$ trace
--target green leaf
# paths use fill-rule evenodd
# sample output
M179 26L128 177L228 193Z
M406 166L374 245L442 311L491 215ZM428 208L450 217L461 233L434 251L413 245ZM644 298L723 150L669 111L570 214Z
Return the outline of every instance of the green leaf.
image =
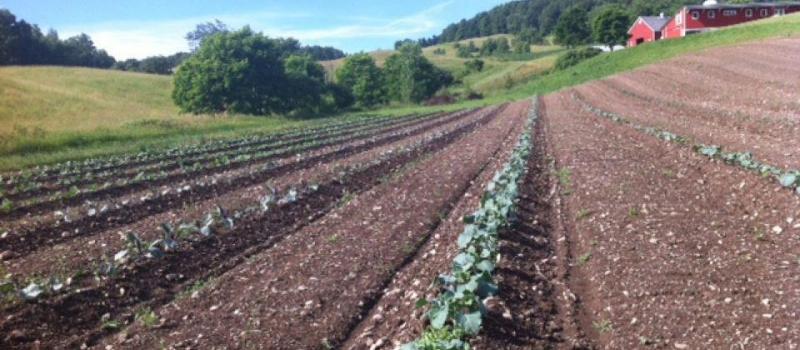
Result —
M449 313L449 305L450 304L446 303L441 305L436 305L430 310L428 315L431 321L431 326L436 329L440 329L443 328L448 317Z
M478 333L480 329L482 322L482 316L480 312L473 312L471 313L463 314L459 314L456 321L459 327L463 329L467 334L474 335Z
M798 180L798 174L793 172L789 173L785 173L785 174L781 176L780 181L781 185L785 187L794 187L796 184Z
M495 266L493 262L487 259L480 261L476 266L479 270L484 272L491 273L495 268Z

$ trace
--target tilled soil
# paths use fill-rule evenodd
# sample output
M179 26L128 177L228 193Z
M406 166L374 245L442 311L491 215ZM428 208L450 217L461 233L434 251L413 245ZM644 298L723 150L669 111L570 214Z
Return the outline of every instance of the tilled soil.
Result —
M270 167L256 166L219 173L203 175L199 174L187 182L170 184L163 187L154 186L142 192L121 195L110 199L115 205L105 214L93 216L86 215L53 225L46 224L42 227L35 227L22 232L15 232L0 241L0 248L13 252L15 256L21 256L31 251L80 237L130 224L142 219L201 201L219 197L231 192L262 183L276 176L295 171L311 168L318 164L339 159L414 136L426 133L429 129L436 128L462 118L461 113L450 116L422 122L408 127L367 136L356 142L348 142L303 153L289 155L274 162ZM190 191L177 191L185 186L189 186Z
M546 113L545 118L551 137L557 177L563 188L560 192L568 223L566 239L573 247L570 283L583 309L582 327L598 346L612 349L653 348L693 349L698 348L795 348L800 338L797 313L800 308L800 280L798 273L800 197L779 188L772 180L696 155L690 148L673 145L586 112L572 100L569 91L545 97Z
M566 282L569 276L569 249L563 243L564 230L561 226L558 190L559 186L554 176L553 167L549 154L544 124L541 120L536 126L533 142L534 148L528 163L528 171L523 181L518 205L510 227L500 232L500 248L501 258L494 276L501 293L487 301L488 312L482 333L471 342L475 350L550 349L586 349L590 347L576 319L578 306ZM541 105L540 114L547 110Z
M197 202L165 213L149 216L139 221L103 232L75 238L51 247L42 247L33 253L4 263L4 269L18 277L35 274L47 276L69 274L82 267L96 265L125 247L126 241L123 232L137 232L142 239L149 240L158 238L161 234L159 226L165 222L174 222L179 219L188 221L200 219L219 204L231 212L258 202L259 198L269 192L269 186L283 193L290 187L305 183L322 183L331 179L349 167L367 162L386 152L398 152L401 148L440 132L451 131L464 124L475 120L489 111L478 112L437 128L432 128L422 135L411 137L383 146L376 147L367 151L343 158L317 164L311 168L290 172L262 183L206 200Z
M199 293L197 297L178 301L159 310L164 326L158 329L145 332L135 327L121 344L128 348L150 347L156 344L179 347L257 347L275 349L313 349L340 344L359 320L380 297L398 269L407 264L415 251L428 237L490 160L510 131L523 125L524 115L504 112L498 119L440 152L434 153L399 177L360 196L221 277L212 287Z
M457 251L457 239L464 228L463 217L472 213L478 206L486 185L494 175L507 161L522 130L518 128L508 135L496 154L470 186L447 217L437 228L421 248L417 250L417 256L397 273L389 285L383 290L383 294L342 345L341 349L362 349L366 350L393 349L411 341L420 336L425 325L424 313L425 309L415 307L416 302L423 297L429 300L435 297L439 290L435 280L441 274L449 271ZM506 113L523 114L528 112L529 104L518 104Z
M326 212L346 195L357 193L378 183L395 168L454 142L497 115L496 111L487 113L482 113L483 117L409 152L392 155L384 161L370 165L342 179L336 179L319 187L318 191L299 201L287 205L280 210L271 210L264 216L255 216L237 224L235 230L212 239L195 242L192 248L169 254L162 260L147 260L121 271L119 275L100 285L30 304L20 305L8 311L10 315L0 323L0 328L7 336L1 340L5 347L22 347L32 344L43 344L47 347L72 347L85 343L93 343L96 338L119 327L109 328L103 325L110 321L122 326L137 315L135 307L139 309L159 306L174 299L185 288L213 278L238 265L248 257L276 243L287 234L296 231Z

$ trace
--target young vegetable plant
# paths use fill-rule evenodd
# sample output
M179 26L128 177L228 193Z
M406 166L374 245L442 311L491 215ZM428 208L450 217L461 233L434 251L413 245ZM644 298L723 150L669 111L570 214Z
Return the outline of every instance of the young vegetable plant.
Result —
M430 327L425 330L421 339L405 345L403 350L469 349L469 344L464 338L478 334L481 328L485 312L484 301L489 297L497 294L498 288L491 277L499 258L498 243L500 230L509 225L509 219L513 211L519 190L518 184L526 171L527 160L532 147L531 134L532 127L538 116L538 99L534 102L525 131L519 140L508 162L501 171L497 173L487 187L478 210L464 218L465 228L457 241L459 253L454 259L451 273L439 277L438 281L442 289L438 297L432 301L420 300L416 306L431 306L426 315L430 322Z

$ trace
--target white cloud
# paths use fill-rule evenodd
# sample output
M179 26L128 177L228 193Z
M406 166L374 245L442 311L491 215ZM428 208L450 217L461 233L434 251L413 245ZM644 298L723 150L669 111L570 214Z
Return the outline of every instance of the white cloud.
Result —
M437 29L441 25L436 19L447 7L453 4L456 0L449 0L412 15L393 19L383 19L359 17L336 18L349 24L314 28L298 28L292 20L303 19L312 20L319 15L331 20L326 14L295 13L280 13L270 12L224 15L207 18L188 18L163 21L132 21L110 22L63 28L62 33L64 37L84 32L91 36L97 47L105 49L113 56L120 60L128 58L142 58L155 55L165 55L187 50L187 45L183 37L198 23L205 22L216 18L235 28L249 24L253 29L274 37L292 37L308 44L325 44L340 43L348 40L378 38L398 39L423 35Z

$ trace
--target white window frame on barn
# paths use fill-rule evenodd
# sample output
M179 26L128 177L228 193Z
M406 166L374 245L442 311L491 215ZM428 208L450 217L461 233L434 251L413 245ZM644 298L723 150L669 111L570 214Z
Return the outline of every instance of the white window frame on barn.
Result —
M764 17L768 16L768 9L761 9L760 13L761 15L761 17Z
M699 20L700 18L700 11L692 11L692 13L691 15L693 20Z
M733 9L725 9L727 10L723 10L723 16L731 17L732 16L736 16L737 14L737 10Z
M714 10L709 10L707 14L707 18L711 19L715 19L716 17L716 11Z
M753 10L751 9L746 9L745 12L745 16L748 18L753 17Z

